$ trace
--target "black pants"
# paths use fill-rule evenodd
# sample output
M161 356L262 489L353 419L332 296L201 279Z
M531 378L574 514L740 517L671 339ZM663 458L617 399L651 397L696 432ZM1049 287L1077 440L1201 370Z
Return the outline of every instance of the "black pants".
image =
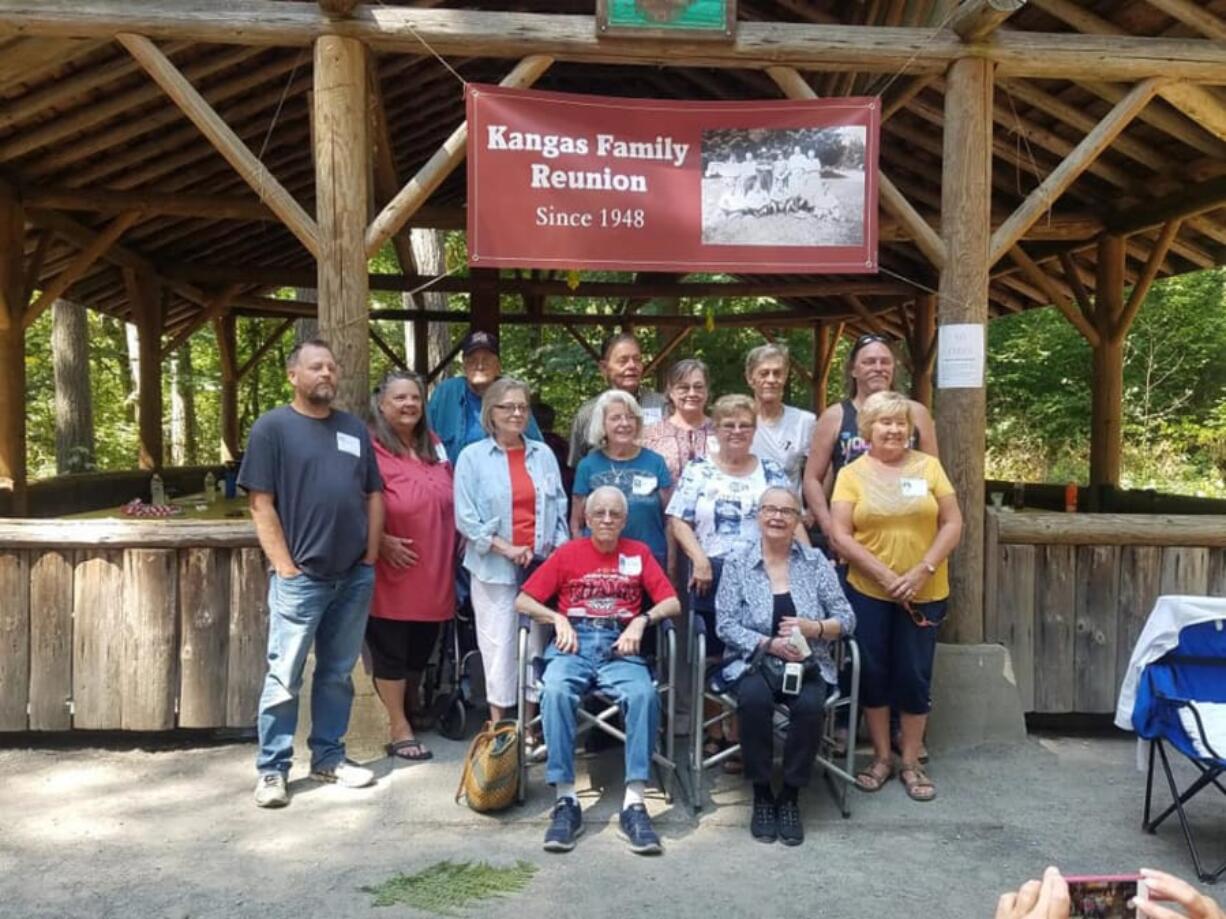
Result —
M787 705L789 712L789 725L785 742L783 760L783 779L786 784L795 787L808 786L820 738L822 718L828 687L818 674L807 675L799 694L795 696L773 693L760 673L754 672L745 675L736 686L742 750L746 778L753 784L767 784L771 781L773 750L773 714L775 704L781 702Z

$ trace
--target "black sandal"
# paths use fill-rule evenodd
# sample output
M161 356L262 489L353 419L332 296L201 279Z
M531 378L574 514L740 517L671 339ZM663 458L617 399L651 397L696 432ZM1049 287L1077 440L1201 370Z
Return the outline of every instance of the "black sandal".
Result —
M410 761L424 761L432 759L434 754L417 739L413 738L389 743L384 747L388 755Z

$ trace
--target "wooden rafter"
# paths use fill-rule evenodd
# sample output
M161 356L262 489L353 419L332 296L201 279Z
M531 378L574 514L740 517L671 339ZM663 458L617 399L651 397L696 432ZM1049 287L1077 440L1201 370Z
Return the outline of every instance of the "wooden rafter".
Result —
M964 42L971 43L984 41L1012 15L1025 5L1026 0L965 0L950 17L948 27L958 35Z
M436 188L465 159L467 143L467 122L465 121L451 134L435 154L426 162L412 179L388 202L368 227L366 238L367 257L373 257L391 237L402 228ZM501 82L501 86L523 88L532 85L552 63L552 58L538 55L523 59Z
M857 73L942 73L966 48L954 32L945 30L759 22L740 22L736 43L689 46L681 56L676 42L664 39L613 43L599 39L592 16L387 7L337 23L326 18L314 3L249 0L240 8L207 0L178 3L172 10L159 0L0 0L0 32L57 37L109 39L118 33L142 33L153 39L251 45L306 46L323 34L340 34L361 40L375 49L419 53L423 43L440 55L505 58L541 54L560 60L674 66L761 68L778 65L804 67L820 60L824 70ZM1097 35L1000 32L981 52L1003 76L1132 82L1154 76L1208 83L1221 81L1226 73L1226 48L1201 40L1161 37L1105 41Z
M1093 347L1098 348L1100 341L1100 334L1078 304L1070 301L1056 286L1051 277L1028 256L1020 246L1015 246L1009 253L1011 257L1024 273L1046 296L1049 300Z
M1025 233L1127 125L1140 109L1144 108L1156 93L1162 82L1157 79L1149 79L1135 86L1098 124L1025 200L1005 223L992 234L989 250L989 263L995 263L1019 241Z
M242 285L230 284L210 300L209 304L187 323L162 349L162 357L166 358L189 340L196 331L208 323L221 320L233 301Z
M154 80L251 186L261 200L265 201L310 253L318 257L320 252L319 229L315 221L284 188L175 66L150 40L140 35L126 33L115 36Z
M1180 220L1176 219L1164 225L1158 236L1143 270L1134 283L1131 293L1120 314L1116 319L1112 331L1112 338L1117 341L1122 340L1128 333L1161 267L1180 228Z
M23 325L27 330L48 307L58 299L139 219L141 215L136 212L128 212L118 216L81 251L42 291L38 299L28 308L23 317Z
M645 366L643 372L644 377L654 372L694 330L695 326L687 326L679 329L658 349L656 354Z
M285 320L275 328L265 341L257 348L249 358L238 367L238 379L244 378L264 354L272 348L281 337L295 322L294 317Z
M371 340L380 350L398 369L407 370L407 365L404 360L378 333L372 325L368 331Z
M1208 37L1220 41L1226 41L1226 23L1214 13L1204 7L1203 3L1195 3L1190 0L1147 0L1150 4Z

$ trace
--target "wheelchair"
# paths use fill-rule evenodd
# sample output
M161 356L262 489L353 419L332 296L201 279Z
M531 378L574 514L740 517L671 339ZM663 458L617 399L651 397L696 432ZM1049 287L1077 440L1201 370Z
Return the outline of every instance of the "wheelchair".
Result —
M860 655L857 643L850 637L845 637L833 646L834 663L841 678L846 673L850 690L844 694L836 682L825 702L822 730L815 762L821 769L829 790L844 819L850 817L848 790L855 783L854 762L859 711ZM717 766L740 752L740 743L735 743L709 756L704 756L703 747L707 727L723 724L735 716L737 709L736 695L718 679L718 669L708 674L706 658L707 632L702 616L694 615L691 622L694 654L692 658L693 688L690 760L693 805L696 813L701 810L704 771ZM848 730L845 751L839 752L835 735L837 714L846 711ZM788 728L788 708L780 703L775 708L775 733L777 742ZM716 702L720 708L719 713L707 719L704 712L704 701Z
M675 749L675 737L677 682L677 635L673 619L669 617L656 625L656 650L647 654L649 664L653 664L653 683L660 698L660 730L652 757L657 784L670 804L674 801L674 787L683 787ZM519 617L517 714L520 772L518 786L518 804L525 801L529 769L539 763L528 761L527 732L543 724L540 712L530 720L526 715L529 688L539 693L545 668L544 658L529 655L529 642L532 620L521 613ZM595 730L622 743L627 737L615 721L621 712L619 703L594 689L584 696L577 710L576 740ZM552 641L552 631L548 630L547 641ZM594 711L589 709L588 701L594 702Z

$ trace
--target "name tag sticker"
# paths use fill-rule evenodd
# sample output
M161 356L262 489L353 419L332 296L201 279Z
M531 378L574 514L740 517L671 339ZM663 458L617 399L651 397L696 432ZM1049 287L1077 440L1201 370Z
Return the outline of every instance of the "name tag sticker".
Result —
M636 496L648 496L657 490L658 480L656 476L646 475L634 475L632 481L632 493Z
M902 496L911 498L922 497L928 495L928 483L924 478L902 477L899 481Z
M626 576L638 576L642 574L642 558L638 556L628 556L619 554L618 567L619 574Z
M338 431L336 435L337 441L337 447L339 451L345 452L357 457L361 457L360 446L360 441L357 437Z
M653 408L647 408L645 407L641 409L643 418L643 427L661 422L662 420L662 411L659 407Z
M449 461L446 450L441 441L435 444L436 461L444 463Z

